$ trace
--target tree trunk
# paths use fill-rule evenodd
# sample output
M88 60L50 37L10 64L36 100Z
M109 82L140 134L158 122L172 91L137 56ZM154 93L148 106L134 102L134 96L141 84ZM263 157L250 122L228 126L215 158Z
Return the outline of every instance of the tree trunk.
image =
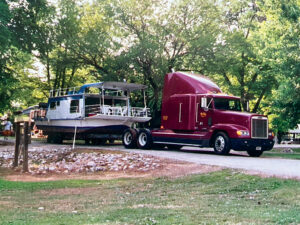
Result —
M252 111L254 113L256 113L260 104L261 101L268 88L269 87L265 87L262 91L255 105L255 106Z

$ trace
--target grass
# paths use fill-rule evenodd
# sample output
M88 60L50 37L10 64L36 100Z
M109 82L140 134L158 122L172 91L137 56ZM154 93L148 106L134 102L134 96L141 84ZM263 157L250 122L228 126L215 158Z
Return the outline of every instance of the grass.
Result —
M272 178L263 178L247 175L230 170L224 170L204 175L194 175L176 179L163 178L153 179L119 179L107 181L72 180L45 182L13 182L0 179L0 224L235 224L239 223L246 224L300 224L300 182L293 180L283 180Z
M294 148L292 149L293 153L281 152L285 149L280 148L276 149L276 148L270 151L266 151L263 153L263 157L271 157L280 158L295 159L299 160L300 158L300 148Z

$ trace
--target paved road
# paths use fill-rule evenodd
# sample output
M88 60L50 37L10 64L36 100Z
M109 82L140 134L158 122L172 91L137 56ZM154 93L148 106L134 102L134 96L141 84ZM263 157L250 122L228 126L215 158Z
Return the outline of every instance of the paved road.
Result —
M215 155L211 149L201 149L201 151L196 148L186 147L179 151L153 150L140 150L138 149L128 150L121 146L114 145L109 147L103 147L105 148L147 154L155 156L178 160L181 160L200 164L213 165L230 168L240 169L254 173L263 174L270 176L273 176L287 178L295 178L300 180L300 160L296 160L273 158L254 158L248 157L247 153L238 152L234 152L227 156L223 156Z

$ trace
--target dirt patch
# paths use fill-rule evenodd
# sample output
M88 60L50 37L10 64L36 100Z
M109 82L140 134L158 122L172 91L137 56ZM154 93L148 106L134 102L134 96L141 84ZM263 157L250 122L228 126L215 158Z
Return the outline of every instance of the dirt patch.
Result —
M66 188L50 190L43 190L38 193L42 195L45 194L48 196L67 195L65 194L72 195L87 194L91 193L90 194L92 195L94 191L95 191L99 188L93 187L86 187L84 188Z
M155 177L159 177L164 176L174 178L180 177L193 174L201 174L206 173L213 172L223 169L220 167L216 166L202 165L191 163L189 163L181 161L165 160L164 166L161 170L157 171L153 171L151 175Z
M222 169L221 167L204 165L195 164L178 161L169 160L161 159L161 168L149 171L143 172L137 171L133 171L105 172L89 174L58 174L36 175L26 174L13 171L12 169L11 174L5 174L4 179L12 181L16 181L35 182L44 181L67 180L73 179L88 180L108 180L122 178L148 178L165 177L176 178L193 174L199 174L212 172L217 171Z

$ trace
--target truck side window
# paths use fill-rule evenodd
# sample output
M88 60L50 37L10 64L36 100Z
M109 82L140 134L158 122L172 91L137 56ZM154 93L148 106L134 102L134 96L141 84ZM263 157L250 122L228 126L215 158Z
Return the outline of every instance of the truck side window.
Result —
M79 111L79 100L71 100L70 107L70 113L78 113Z
M216 109L226 110L237 111L241 111L240 102L238 99L234 99L220 98L215 98L214 100L214 104Z
M212 109L212 104L213 106L212 101L214 99L210 98L207 98L207 102L209 110L210 109Z

